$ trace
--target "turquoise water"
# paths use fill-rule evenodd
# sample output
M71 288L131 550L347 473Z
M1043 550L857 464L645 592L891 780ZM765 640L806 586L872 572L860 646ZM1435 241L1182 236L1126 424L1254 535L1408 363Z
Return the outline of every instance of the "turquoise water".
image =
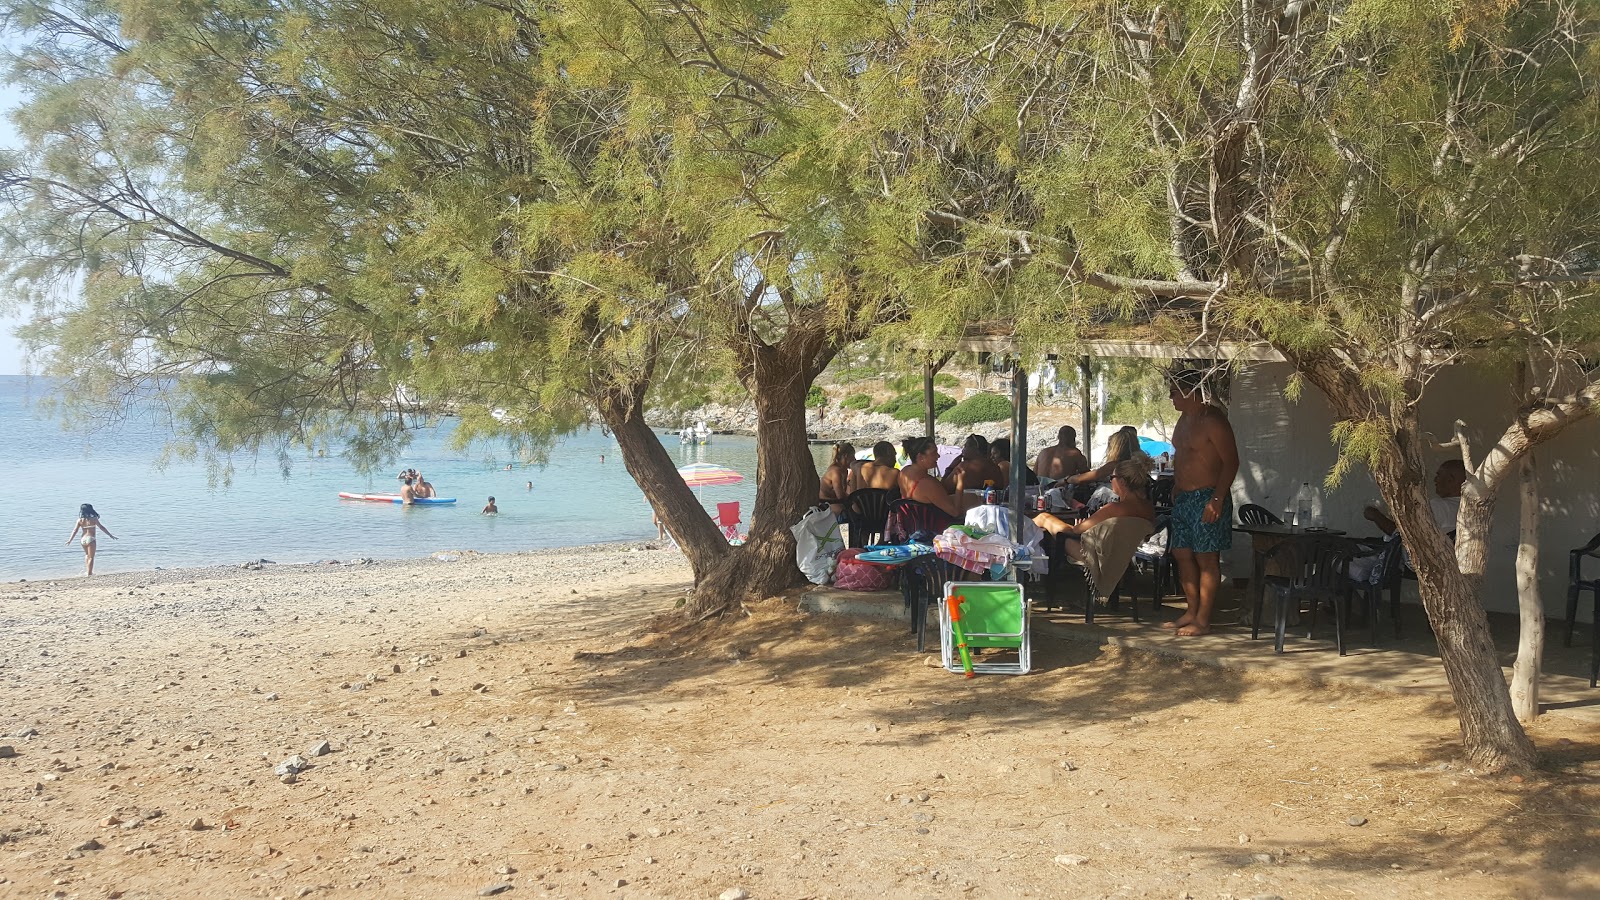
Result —
M411 466L422 471L442 496L458 498L453 506L414 507L338 500L338 491L392 493L400 486L393 475L360 477L343 458L296 457L286 478L274 458L237 458L231 486L211 488L202 462L155 463L171 433L136 420L93 432L64 431L57 420L42 417L34 404L54 387L41 379L0 376L0 449L6 462L7 503L0 504L0 582L80 574L84 566L80 547L66 544L81 503L91 502L118 539L99 541L95 573L226 564L264 558L280 563L359 558L408 558L457 549L497 552L656 538L650 508L624 467L615 440L597 428L575 433L552 449L546 466L524 465L498 447L448 448L453 422L419 432L392 471ZM747 476L741 484L700 489L709 515L717 502L741 500L746 523L754 499L755 439L717 435L709 445L684 447L667 435L667 450L682 463L708 462L731 467ZM498 517L478 514L490 494L497 498Z

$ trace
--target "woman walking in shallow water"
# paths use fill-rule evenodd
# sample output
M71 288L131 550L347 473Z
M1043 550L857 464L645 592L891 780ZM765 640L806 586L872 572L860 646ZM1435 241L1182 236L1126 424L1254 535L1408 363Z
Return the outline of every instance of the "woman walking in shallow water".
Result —
M70 544L82 532L81 543L86 561L86 576L92 576L96 551L96 543L97 531L103 531L110 537L117 538L101 521L100 517L91 504L85 503L80 506L80 516L77 520L73 531L66 543Z

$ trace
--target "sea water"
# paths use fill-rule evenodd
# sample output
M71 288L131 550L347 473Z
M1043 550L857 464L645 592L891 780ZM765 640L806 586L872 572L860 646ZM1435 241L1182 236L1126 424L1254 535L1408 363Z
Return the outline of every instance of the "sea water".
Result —
M58 386L48 380L0 375L0 487L0 582L82 574L84 557L76 540L67 545L81 503L92 503L117 540L101 536L97 546L96 573L227 564L264 559L278 563L419 557L442 551L502 552L656 538L650 506L626 470L616 440L599 428L585 429L558 441L543 465L525 464L497 445L452 449L453 420L421 430L385 474L363 477L342 457L295 456L284 474L275 456L236 457L230 485L212 485L203 461L157 462L174 435L137 411L115 425L88 431L68 430L41 411L39 402ZM682 446L675 436L662 434L663 444L680 465L703 462L727 466L746 476L739 484L701 488L696 492L711 516L719 502L739 501L747 525L755 494L756 444L752 437L714 436L709 444ZM452 505L418 506L339 500L338 492L396 493L401 485L394 474L403 468L417 468ZM496 497L498 516L479 515L490 495Z

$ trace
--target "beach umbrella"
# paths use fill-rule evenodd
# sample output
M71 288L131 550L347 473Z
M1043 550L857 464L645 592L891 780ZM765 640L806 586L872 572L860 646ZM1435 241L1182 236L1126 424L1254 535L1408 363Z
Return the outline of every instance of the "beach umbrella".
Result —
M696 487L736 484L745 480L743 475L728 467L706 463L694 463L678 469L679 474L690 487Z
M1170 442L1140 436L1138 438L1140 450L1147 455L1154 457L1164 453L1173 454L1174 448Z

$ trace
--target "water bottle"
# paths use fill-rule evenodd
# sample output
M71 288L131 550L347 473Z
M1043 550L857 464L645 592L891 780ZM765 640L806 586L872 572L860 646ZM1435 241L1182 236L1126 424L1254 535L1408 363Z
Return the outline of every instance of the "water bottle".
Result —
M1314 502L1313 495L1314 490L1308 481L1303 483L1297 494L1296 499L1294 525L1302 528L1311 526Z

